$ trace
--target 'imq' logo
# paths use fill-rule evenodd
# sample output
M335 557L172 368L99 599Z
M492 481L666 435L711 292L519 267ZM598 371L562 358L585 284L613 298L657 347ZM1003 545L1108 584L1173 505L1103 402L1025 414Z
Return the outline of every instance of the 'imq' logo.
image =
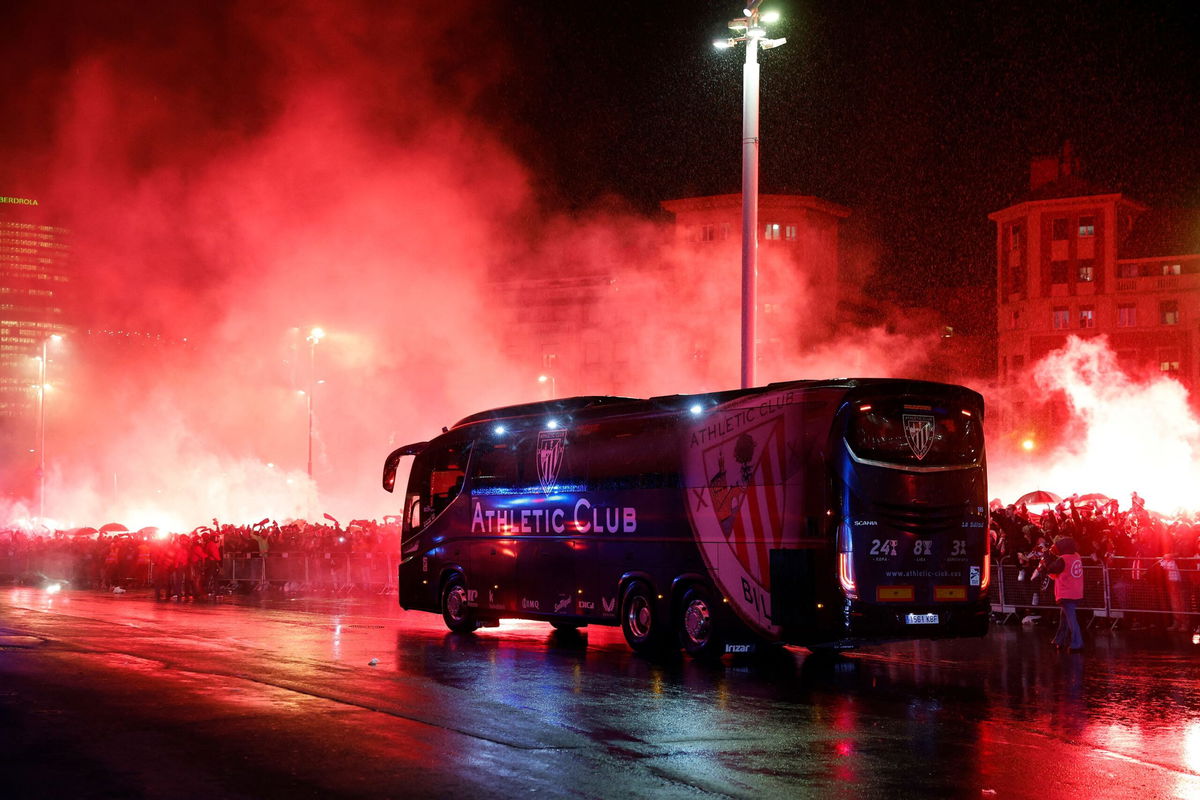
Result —
M550 494L552 489L556 485L563 458L565 447L566 430L550 430L539 432L537 444L537 464L539 480L544 493Z
M903 414L902 421L905 434L908 445L918 460L922 460L927 454L934 440L934 426L935 420L933 416L927 415Z

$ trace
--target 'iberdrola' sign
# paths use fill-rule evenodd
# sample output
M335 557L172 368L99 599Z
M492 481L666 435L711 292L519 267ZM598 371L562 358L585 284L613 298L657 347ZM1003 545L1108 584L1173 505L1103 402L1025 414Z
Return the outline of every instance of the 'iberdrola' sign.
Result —
M26 205L29 206L40 206L36 199L17 197L0 196L0 204Z

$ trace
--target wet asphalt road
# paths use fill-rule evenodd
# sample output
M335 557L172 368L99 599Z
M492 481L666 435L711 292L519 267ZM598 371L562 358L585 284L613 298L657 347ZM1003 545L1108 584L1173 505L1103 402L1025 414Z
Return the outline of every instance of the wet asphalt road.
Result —
M655 663L630 653L617 629L590 627L581 635L563 635L540 623L511 622L470 635L449 634L435 615L400 611L393 598L299 599L254 597L195 603L156 603L147 595L73 591L50 595L32 588L2 587L0 605L0 794L8 798L91 797L217 798L232 797L797 797L1200 798L1200 646L1161 634L1092 632L1084 655L1060 655L1049 647L1049 628L998 627L985 639L879 645L831 662L790 647L769 658L700 664L681 658Z

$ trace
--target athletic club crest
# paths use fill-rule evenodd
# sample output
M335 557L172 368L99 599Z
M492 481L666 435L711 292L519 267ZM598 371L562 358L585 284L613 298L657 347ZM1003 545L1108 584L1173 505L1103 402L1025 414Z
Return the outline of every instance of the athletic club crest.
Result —
M566 430L539 431L537 443L537 463L539 480L544 493L549 494L556 484L562 463L565 447Z
M903 426L907 443L918 461L922 460L927 454L933 442L935 417L928 415L904 414L902 418Z

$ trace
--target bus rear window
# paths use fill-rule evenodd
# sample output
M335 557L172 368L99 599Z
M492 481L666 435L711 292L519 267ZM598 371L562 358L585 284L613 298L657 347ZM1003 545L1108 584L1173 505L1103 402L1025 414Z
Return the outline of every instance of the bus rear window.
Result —
M980 461L983 451L983 438L977 410L939 405L901 402L896 399L857 404L851 407L847 427L846 442L858 459L907 466L924 466L928 467L973 465Z

